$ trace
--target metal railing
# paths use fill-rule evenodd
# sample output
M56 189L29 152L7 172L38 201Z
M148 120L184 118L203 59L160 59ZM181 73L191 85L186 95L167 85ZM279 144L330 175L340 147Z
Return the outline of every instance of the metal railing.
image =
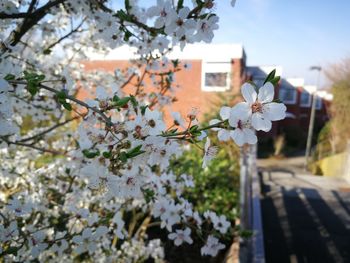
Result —
M240 166L240 225L242 230L248 230L252 231L252 238L241 239L240 246L240 262L245 263L264 263L265 261L264 240L263 235L261 211L260 198L260 185L256 162L257 158L257 146L255 145L241 149Z

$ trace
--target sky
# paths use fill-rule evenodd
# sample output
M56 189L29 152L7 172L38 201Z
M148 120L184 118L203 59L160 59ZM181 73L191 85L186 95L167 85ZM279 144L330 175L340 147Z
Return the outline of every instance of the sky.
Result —
M215 33L213 43L239 43L243 44L247 57L247 66L264 65L279 65L283 67L283 77L300 77L305 78L305 84L314 85L317 81L317 72L309 70L310 66L321 66L323 70L329 68L331 64L337 63L342 59L350 56L350 0L335 0L331 1L323 0L237 0L235 7L231 7L230 0L217 0L216 12L220 18L219 28ZM329 83L322 73L319 87L326 89Z

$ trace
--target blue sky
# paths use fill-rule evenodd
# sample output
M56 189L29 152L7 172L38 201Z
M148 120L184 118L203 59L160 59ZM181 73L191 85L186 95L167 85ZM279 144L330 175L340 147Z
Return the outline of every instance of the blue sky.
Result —
M350 57L350 0L336 0L332 1L320 0L237 0L235 8L230 7L230 0L218 0L216 13L220 16L220 27L214 38L213 43L243 43L246 52L249 65L282 65L284 77L304 77L307 84L316 84L316 72L309 71L309 67L313 65L320 65L324 68L346 57ZM324 76L321 80L321 86L327 86L327 82Z

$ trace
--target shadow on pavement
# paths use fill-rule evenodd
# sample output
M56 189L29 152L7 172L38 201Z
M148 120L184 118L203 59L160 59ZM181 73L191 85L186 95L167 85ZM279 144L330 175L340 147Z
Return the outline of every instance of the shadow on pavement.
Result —
M260 178L262 193L261 201L265 247L266 262L274 262L278 263L289 262L313 262L317 263L330 262L350 262L350 205L342 194L334 190L325 190L320 187L300 178L292 171L285 169L265 169L260 171Z

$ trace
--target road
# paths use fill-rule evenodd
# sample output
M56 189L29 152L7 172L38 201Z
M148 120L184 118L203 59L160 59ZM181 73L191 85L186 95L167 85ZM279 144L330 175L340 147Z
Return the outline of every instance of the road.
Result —
M302 170L303 158L292 158L284 160L259 160L258 163L262 192L261 200L264 238L266 263L309 262L322 263L333 262L337 263L350 262L350 186L346 181L307 174Z

